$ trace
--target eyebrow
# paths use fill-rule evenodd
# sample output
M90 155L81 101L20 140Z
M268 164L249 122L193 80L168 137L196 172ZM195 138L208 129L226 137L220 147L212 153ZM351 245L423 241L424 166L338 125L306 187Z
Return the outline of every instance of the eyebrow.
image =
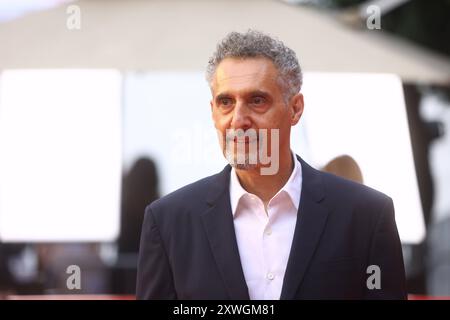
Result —
M265 91L259 90L255 90L253 91L252 91L247 95L252 96L258 96L269 97L271 96L270 93L269 93Z
M224 98L231 98L231 95L225 92L226 93L222 93L216 96L215 101L218 101Z
M245 93L245 96L249 96L252 97L257 96L261 96L266 97L266 98L271 96L268 92L261 90L255 90L251 91L247 92L249 93ZM221 93L216 96L215 100L218 101L221 99L226 98L232 98L232 96L230 93L226 92L222 93Z

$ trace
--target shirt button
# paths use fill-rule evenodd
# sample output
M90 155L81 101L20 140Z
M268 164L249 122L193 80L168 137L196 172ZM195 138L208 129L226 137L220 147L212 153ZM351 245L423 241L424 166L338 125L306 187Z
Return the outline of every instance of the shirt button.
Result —
M267 275L267 279L272 280L274 279L274 275L272 273L268 273Z
M272 231L269 227L265 232L266 235L269 236L272 234Z

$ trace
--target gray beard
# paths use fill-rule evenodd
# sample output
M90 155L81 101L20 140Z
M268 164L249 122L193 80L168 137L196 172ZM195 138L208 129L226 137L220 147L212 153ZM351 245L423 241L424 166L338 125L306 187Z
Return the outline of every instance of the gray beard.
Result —
M245 154L244 161L243 163L238 163L238 155L232 152L228 153L225 150L225 157L230 165L234 168L236 169L245 170L249 170L257 167L259 165L256 163L250 163L250 161L248 153Z
M229 162L229 163L233 168L241 170L249 170L253 168L255 168L258 166L255 164L248 164L250 163L244 164L240 164Z

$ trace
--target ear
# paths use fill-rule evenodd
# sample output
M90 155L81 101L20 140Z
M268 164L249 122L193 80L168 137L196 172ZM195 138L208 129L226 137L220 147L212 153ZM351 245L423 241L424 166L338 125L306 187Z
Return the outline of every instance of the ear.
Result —
M211 100L210 102L211 116L212 119L214 123L215 122L214 111L214 107L213 100Z
M299 121L302 115L304 108L304 99L302 93L298 93L291 98L291 107L292 113L291 126L292 126L296 125Z

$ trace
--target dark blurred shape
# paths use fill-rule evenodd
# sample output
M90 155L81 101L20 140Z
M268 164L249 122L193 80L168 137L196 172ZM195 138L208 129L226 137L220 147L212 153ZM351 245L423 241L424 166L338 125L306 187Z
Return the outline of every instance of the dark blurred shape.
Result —
M4 252L4 248L2 244L0 244L0 292L7 290L11 285L12 280L12 276L9 270L7 261L7 256Z
M365 13L367 6L374 5L380 8L381 14L381 26L383 31L387 31L397 36L408 40L433 50L443 55L450 56L450 41L447 40L450 33L450 1L446 0L435 0L431 1L417 0L394 0L388 1L380 0L376 1L362 0L299 0L298 3L314 5L323 8L331 9L339 12L345 22L351 23L351 25L361 28L366 28L366 17L361 13Z
M411 83L404 83L403 86L411 140L420 196L427 233L430 231L430 225L432 220L432 209L434 201L434 185L429 162L430 157L429 155L432 142L443 135L444 131L442 123L434 121L430 122L424 120L420 113L422 94L419 86ZM429 254L427 243L425 241L417 245L410 246L411 256L408 268L412 271L407 274L407 285L409 293L418 294L423 294L427 292L427 271L425 262ZM448 88L442 92L447 92Z
M412 148L417 176L419 189L426 228L431 220L431 211L434 198L434 186L431 174L429 159L429 153L431 142L441 134L441 126L434 122L430 123L423 120L420 114L420 104L422 96L417 86L412 84L404 84L403 87L408 119L408 123L410 130L410 135L412 143Z
M341 155L331 160L323 167L322 171L334 174L341 177L363 184L363 176L360 168L356 161L352 157L348 155Z
M18 285L16 280L10 269L9 264L10 260L20 253L22 249L21 245L10 244L0 243L0 294L3 292L9 292L13 291Z
M100 254L100 248L98 243L41 243L37 245L37 251L39 259L39 276L44 286L44 294L102 294L110 291L109 274L108 268L102 260ZM74 265L79 267L81 273L80 278L81 284L81 288L71 289L67 286L67 281L70 275L67 271L68 267Z
M118 257L113 274L113 293L120 294L134 294L136 286L137 261L138 257L141 230L144 216L145 207L152 202L159 198L158 187L158 176L156 166L153 160L146 158L139 158L124 177L122 187L121 231L118 242Z
M440 222L430 224L428 231L428 235L426 240L427 254L425 261L427 273L427 289L430 294L437 296L450 296L450 214L447 214L447 218Z
M119 240L119 253L138 253L139 249L140 233L143 220L145 207L159 197L158 190L158 179L156 167L153 160L146 158L139 158L134 164L127 175L123 178L122 197L121 230Z
M447 40L450 33L450 1L446 0L435 0L431 1L415 0L411 0L391 12L383 17L382 25L384 30L390 31L394 34L412 41L448 56L450 55L450 41Z
M35 250L32 245L21 243L0 243L0 300L11 294L38 294L43 292L43 286L40 280L36 276L37 272L36 267L34 264Z

